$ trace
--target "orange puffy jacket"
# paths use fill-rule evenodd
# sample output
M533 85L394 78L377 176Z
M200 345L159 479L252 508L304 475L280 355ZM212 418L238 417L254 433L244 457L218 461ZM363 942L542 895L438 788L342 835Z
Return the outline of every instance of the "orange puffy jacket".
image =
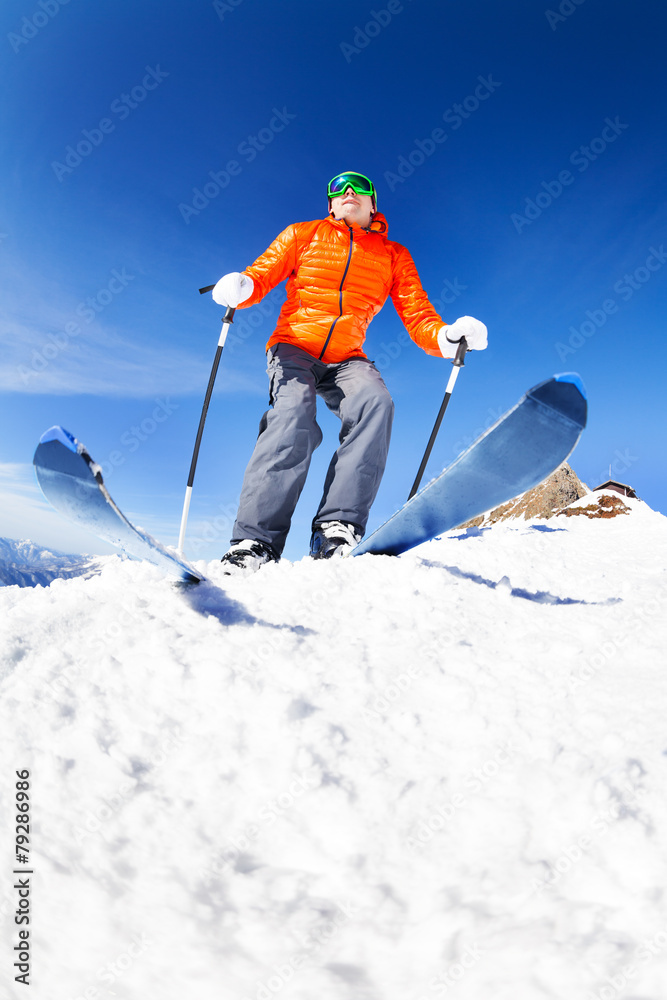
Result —
M376 212L369 230L330 217L320 220L289 225L245 272L254 282L253 294L240 307L248 307L258 302L281 281L287 278L287 297L267 347L280 342L294 344L326 363L336 363L355 357L366 357L362 349L368 325L390 296L412 339L429 354L441 357L436 335L444 323L429 301L423 289L412 257L406 248L386 238L387 224L383 215Z

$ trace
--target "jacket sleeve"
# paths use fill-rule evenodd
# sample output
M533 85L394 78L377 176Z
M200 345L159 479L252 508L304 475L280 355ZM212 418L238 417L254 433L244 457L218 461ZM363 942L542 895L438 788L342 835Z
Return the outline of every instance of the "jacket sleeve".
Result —
M395 257L394 257L393 280L390 294L397 311L411 338L427 353L434 356L442 357L438 344L437 335L442 326L446 325L430 302L423 288L413 260L408 250L399 244L394 244Z
M297 255L297 242L296 231L297 227L294 223L280 233L263 254L249 267L245 269L244 273L253 279L254 286L252 295L238 307L245 308L254 305L283 280L289 276L295 268Z

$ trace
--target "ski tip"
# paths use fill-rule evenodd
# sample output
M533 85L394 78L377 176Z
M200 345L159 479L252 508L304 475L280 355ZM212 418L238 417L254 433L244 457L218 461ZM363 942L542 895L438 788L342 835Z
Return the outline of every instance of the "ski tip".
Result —
M79 442L73 435L65 429L59 425L54 425L42 434L38 444L44 444L53 441L58 441L71 451L77 454Z
M574 385L578 390L584 399L587 399L587 393L582 380L578 373L574 372L565 372L554 376L555 381L560 382L568 382Z
M533 387L526 395L531 398L560 412L565 416L573 421L583 429L586 425L588 407L586 393L582 380L577 373L560 373Z

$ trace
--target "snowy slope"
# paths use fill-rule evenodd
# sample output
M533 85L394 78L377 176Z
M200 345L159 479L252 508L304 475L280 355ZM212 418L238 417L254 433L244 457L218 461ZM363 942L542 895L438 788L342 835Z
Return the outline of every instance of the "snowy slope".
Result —
M608 519L574 515L454 532L402 556L272 565L247 580L221 577L219 563L199 564L211 581L194 588L178 588L148 566L111 557L95 576L0 591L3 661L0 704L0 739L5 763L2 802L3 848L12 844L11 769L32 769L34 810L34 984L30 995L38 1000L121 997L126 1000L415 1000L453 995L462 1000L606 1000L615 996L663 1000L667 981L667 760L665 659L667 583L667 520L639 501L623 501L629 512ZM3 936L15 943L15 892L6 876L0 896ZM18 985L3 988L2 998L26 995Z

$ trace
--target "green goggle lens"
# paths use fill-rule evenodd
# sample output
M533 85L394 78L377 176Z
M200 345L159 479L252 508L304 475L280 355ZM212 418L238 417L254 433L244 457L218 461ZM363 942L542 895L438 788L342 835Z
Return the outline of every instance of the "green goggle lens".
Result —
M333 198L341 196L350 186L357 194L375 197L375 189L373 183L365 176L358 173L346 172L335 176L328 184L328 197Z

